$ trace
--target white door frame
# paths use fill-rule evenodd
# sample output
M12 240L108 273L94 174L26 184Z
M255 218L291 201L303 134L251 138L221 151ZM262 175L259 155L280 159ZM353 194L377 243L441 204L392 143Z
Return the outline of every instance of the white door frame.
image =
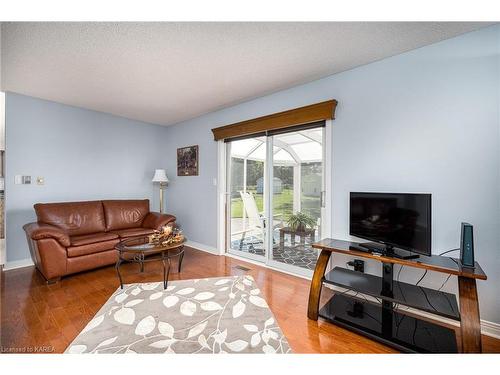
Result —
M219 213L218 220L218 242L217 246L220 254L228 254L252 260L261 264L265 264L266 256L249 253L243 253L240 251L231 249L229 245L231 240L231 221L226 218L230 218L231 212L231 204L230 206L231 192L227 190L231 188L230 179L231 174L230 167L231 169L230 151L231 143L226 143L222 141L219 141L219 166L220 170L218 172L220 184L220 190L218 202L218 209ZM266 182L266 174L264 174L264 186ZM220 163L222 156L224 159L224 163ZM264 242L264 247L266 246Z
M330 119L325 121L325 126L323 134L323 140L324 144L323 151L323 159L324 165L323 176L324 196L324 200L322 216L324 220L322 227L322 231L321 238L331 238L333 233L333 187L332 183L333 179L333 125L333 120Z
M217 143L218 157L217 180L217 248L219 255L224 255L226 252L226 243L227 239L226 235L227 231L226 224L226 216L227 212L226 205L227 199L226 184L226 162L227 158L226 153L226 146L223 140L219 140Z
M0 177L2 179L0 189L3 190L4 194L3 198L4 202L3 209L3 221L0 225L3 225L4 238L0 239L0 265L6 265L6 224L7 220L6 209L5 176L5 170L4 168L2 177ZM0 91L0 150L5 151L5 127L6 123L5 118L5 93Z
M217 226L218 230L217 241L217 248L220 255L228 254L228 242L227 223L226 216L228 212L227 204L228 200L226 167L227 169L228 156L226 150L226 144L223 140L219 140L217 144L218 152L218 165L217 180L218 184L217 195ZM332 120L326 120L323 135L323 185L325 193L323 193L324 204L322 210L322 216L323 220L321 238L331 237L333 228L332 217L333 208L332 207L332 174L333 154L332 150L333 142ZM301 276L312 277L312 271L278 262L270 259L272 244L272 236L269 235L273 227L268 225L267 230L266 262L261 265L276 269L282 269L284 272L297 274ZM273 163L265 163L268 164L265 169L267 177L264 182L267 189L272 189L273 167ZM272 194L270 194L271 198L265 204L265 212L269 217L272 204ZM269 146L269 141L272 147L272 137L267 137L267 144L266 153L272 153L273 148ZM256 260L263 260L259 256Z

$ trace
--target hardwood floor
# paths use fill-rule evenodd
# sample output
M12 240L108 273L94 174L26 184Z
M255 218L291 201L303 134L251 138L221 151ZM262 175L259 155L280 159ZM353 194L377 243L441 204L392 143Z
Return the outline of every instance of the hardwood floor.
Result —
M28 347L48 351L63 352L69 344L85 326L118 286L118 280L113 266L108 267L63 278L61 282L48 286L34 267L1 272L1 324L0 328L1 348L5 352ZM395 353L393 349L321 320L315 321L307 319L307 304L310 281L223 256L216 256L187 247L181 274L172 273L170 280L239 275L247 272L254 277L289 342L294 353ZM157 281L162 279L161 267L159 261L146 264L146 271L142 275L137 264L128 264L121 266L125 283ZM484 352L500 352L500 340L482 335ZM239 265L249 268L248 272L235 267ZM322 295L322 301L327 299L327 291Z

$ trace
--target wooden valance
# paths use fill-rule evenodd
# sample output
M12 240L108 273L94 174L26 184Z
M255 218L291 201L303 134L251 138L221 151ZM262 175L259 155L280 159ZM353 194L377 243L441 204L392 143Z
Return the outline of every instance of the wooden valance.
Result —
M212 129L215 141L260 133L272 130L288 128L303 124L324 120L333 119L337 103L336 99L323 102L314 104L269 115L228 125Z

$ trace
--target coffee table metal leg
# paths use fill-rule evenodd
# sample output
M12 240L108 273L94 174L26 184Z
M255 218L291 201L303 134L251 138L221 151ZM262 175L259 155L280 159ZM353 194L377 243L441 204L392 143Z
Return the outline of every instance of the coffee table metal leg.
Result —
M144 262L145 256L143 252L140 257L140 272L143 273L144 271Z
M165 254L166 253L162 252L162 257L161 257L163 268L163 279L164 289L166 289L166 283L167 285L166 278L166 261Z
M170 257L166 256L165 257L165 253L162 253L162 258L161 258L163 266L163 273L164 289L168 288L167 287L169 274L170 272L171 262ZM167 264L166 262L168 262L168 266Z
M116 270L119 278L120 284L120 288L123 289L123 284L121 274L119 268L121 264L122 260L120 256L119 256L116 264L115 267Z
M182 250L182 252L179 256L178 272L180 273L181 272L181 268L184 255L184 250Z
M169 276L171 265L171 261L170 257L167 257L168 267L167 266L166 278L164 280L164 289L168 288L167 287Z

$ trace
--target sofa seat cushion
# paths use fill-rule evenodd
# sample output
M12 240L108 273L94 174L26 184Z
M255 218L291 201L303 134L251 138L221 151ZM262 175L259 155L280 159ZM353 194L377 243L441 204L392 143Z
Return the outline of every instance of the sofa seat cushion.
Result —
M67 251L68 258L72 258L87 255L94 254L106 251L113 250L116 245L118 244L119 240L118 238L111 240L83 245L77 246L71 246L66 249Z
M151 229L147 228L128 228L130 229L117 230L110 232L117 235L121 238L125 238L137 236L141 236L153 234L155 232Z
M113 233L108 233L102 232L100 233L95 233L86 235L74 236L70 237L71 246L79 246L91 244L96 243L117 239L119 236Z

